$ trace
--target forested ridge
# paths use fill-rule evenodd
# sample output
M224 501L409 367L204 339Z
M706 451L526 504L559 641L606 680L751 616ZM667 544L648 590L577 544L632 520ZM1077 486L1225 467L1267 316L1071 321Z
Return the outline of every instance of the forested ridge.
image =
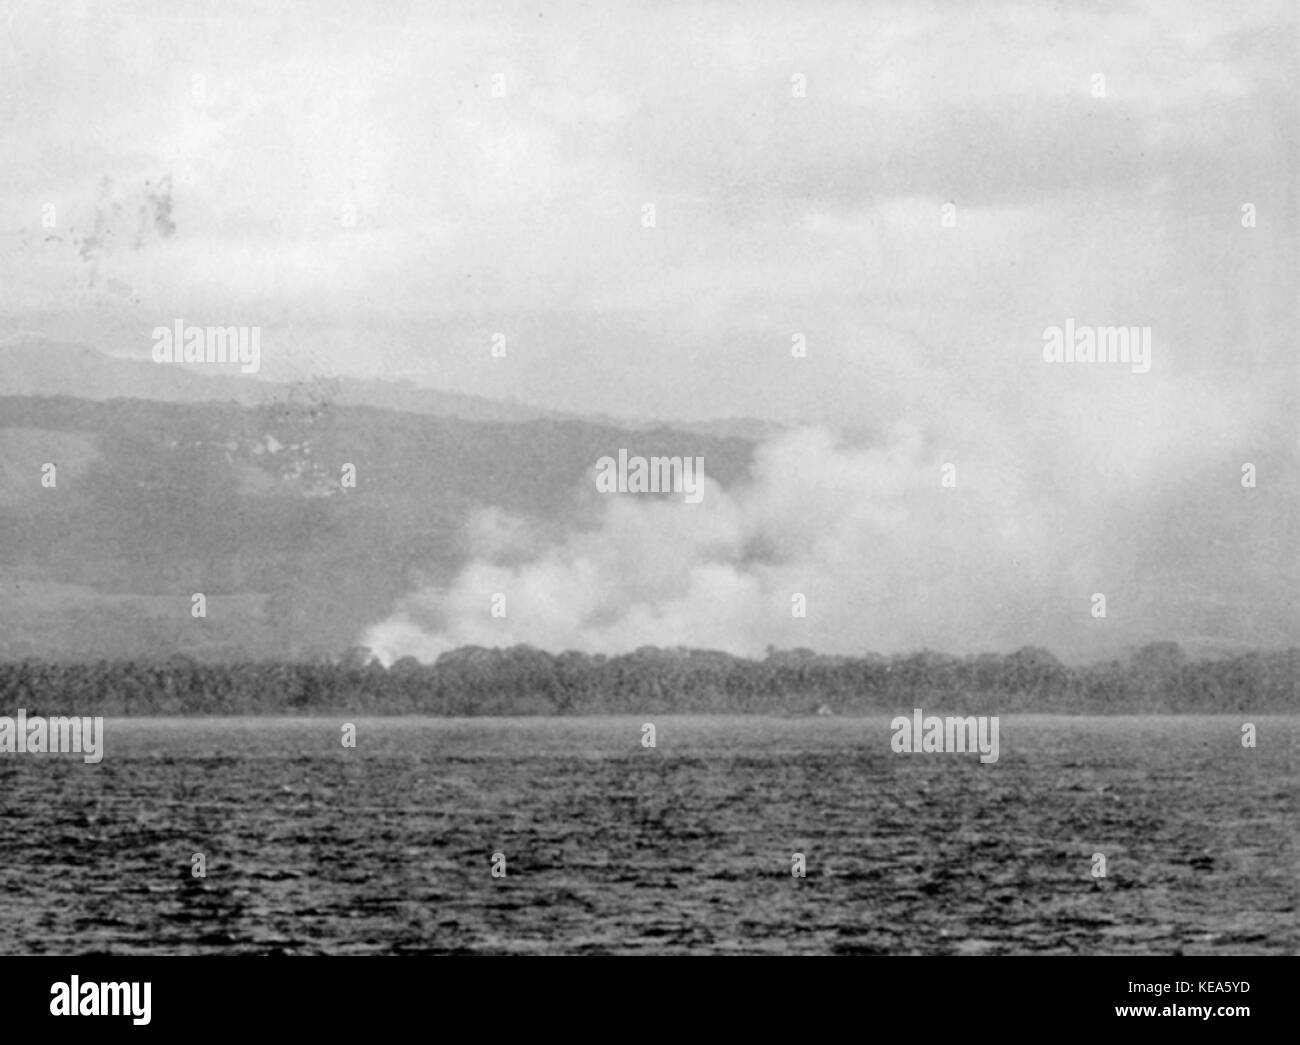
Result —
M406 657L386 668L357 650L333 660L205 663L178 656L159 662L122 660L75 663L29 659L0 663L0 716L21 707L34 715L222 715L271 714L580 715L678 713L810 714L824 708L841 715L910 710L1103 714L1141 713L1296 712L1300 649L1191 661L1175 643L1147 645L1123 660L1069 667L1043 649L1025 648L1013 653L957 657L928 652L891 656L827 656L804 650L770 651L764 659L745 659L710 650L644 648L618 657L571 652L556 655L525 646L497 649L470 646L447 653L430 665Z

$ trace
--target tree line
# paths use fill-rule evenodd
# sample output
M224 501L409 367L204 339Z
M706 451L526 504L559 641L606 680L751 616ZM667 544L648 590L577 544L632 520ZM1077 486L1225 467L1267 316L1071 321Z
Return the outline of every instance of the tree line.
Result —
M580 715L673 713L852 714L925 710L1001 714L1024 712L1093 714L1267 712L1299 712L1300 650L1249 653L1218 659L1190 660L1176 644L1158 642L1117 661L1068 667L1046 650L1028 647L1013 653L956 657L927 651L905 655L831 656L805 650L769 651L764 659L746 659L711 650L645 648L615 656L569 652L554 654L526 646L503 648L466 647L445 654L429 665L404 657L386 668L357 648L337 658L308 661L201 662L182 656L155 662L119 660L78 663L31 659L0 663L0 715L22 706L33 715L238 715L261 714Z

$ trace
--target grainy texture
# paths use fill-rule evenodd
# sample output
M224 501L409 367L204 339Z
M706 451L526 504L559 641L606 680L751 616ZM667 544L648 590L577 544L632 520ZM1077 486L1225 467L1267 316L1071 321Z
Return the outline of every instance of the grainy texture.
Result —
M1259 719L1266 741L1255 751L1240 748L1238 718L1007 718L996 767L965 754L909 755L890 751L888 719L657 718L658 748L640 747L640 719L364 720L357 723L365 754L341 749L334 719L108 721L110 755L96 774L70 759L0 760L0 890L6 898L0 941L5 953L805 952L810 953L1294 953L1297 947L1297 759L1300 718ZM199 850L209 859L207 879L190 878L190 855ZM1108 878L1090 877L1090 856L1108 854ZM793 852L807 854L807 879L791 878ZM505 854L507 877L489 877L489 855Z

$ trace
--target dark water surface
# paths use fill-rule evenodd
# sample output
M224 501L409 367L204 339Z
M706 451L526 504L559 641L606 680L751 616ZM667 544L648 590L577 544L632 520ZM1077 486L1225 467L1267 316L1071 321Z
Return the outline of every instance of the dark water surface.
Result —
M641 748L641 719L361 719L356 750L342 748L337 719L108 720L103 763L87 766L75 755L0 754L0 952L9 953L807 952L812 953L1297 953L1297 771L1300 718L1257 716L1259 747L1241 748L1241 717L1114 718L1002 717L998 764L961 754L893 754L888 720L658 717L656 749ZM807 878L790 876L793 852L807 854ZM492 852L505 854L507 877L490 876ZM206 854L207 878L190 876L194 853ZM1107 855L1107 878L1091 877L1095 852Z

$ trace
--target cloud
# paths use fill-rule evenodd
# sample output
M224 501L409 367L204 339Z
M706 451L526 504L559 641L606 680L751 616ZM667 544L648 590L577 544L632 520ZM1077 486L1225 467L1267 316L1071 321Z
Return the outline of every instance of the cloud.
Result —
M344 374L408 370L413 356L426 359L426 382L449 389L629 416L736 413L782 407L780 395L728 403L711 360L731 347L727 369L750 367L756 332L778 345L804 330L821 351L856 352L864 323L941 344L950 352L969 335L973 308L1058 313L1081 284L1097 299L1140 289L1145 308L1197 310L1222 280L1201 261L1223 254L1221 243L1189 265L1188 220L1231 223L1245 198L1262 208L1254 245L1295 225L1289 159L1294 150L1292 15L1285 6L1102 5L1076 14L1021 4L985 5L976 17L947 4L754 4L740 23L726 5L630 4L615 21L600 11L562 2L542 18L511 3L423 7L291 5L272 14L252 2L179 0L165 8L142 1L127 15L20 5L0 46L0 142L13 176L0 212L4 227L37 231L0 255L0 327L30 328L144 359L159 312L263 327L267 378L285 377L276 360L312 352ZM48 250L38 232L43 205L56 203L63 223L90 229L102 179L137 187L171 173L174 233L98 259L98 288L67 307L83 261ZM817 421L821 401L850 410L864 388L827 370L787 420ZM501 330L520 348L508 367L491 365L483 348ZM752 385L777 387L788 375L764 356ZM680 374L701 392L684 405L659 374ZM619 345L623 381L600 376L610 342ZM957 202L958 229L939 230L938 206ZM659 228L641 228L640 207L656 203ZM1093 72L1107 75L1106 100L1088 94ZM807 75L807 97L792 97L790 75ZM128 316L109 280L140 303ZM1278 265L1262 286L1292 289Z

